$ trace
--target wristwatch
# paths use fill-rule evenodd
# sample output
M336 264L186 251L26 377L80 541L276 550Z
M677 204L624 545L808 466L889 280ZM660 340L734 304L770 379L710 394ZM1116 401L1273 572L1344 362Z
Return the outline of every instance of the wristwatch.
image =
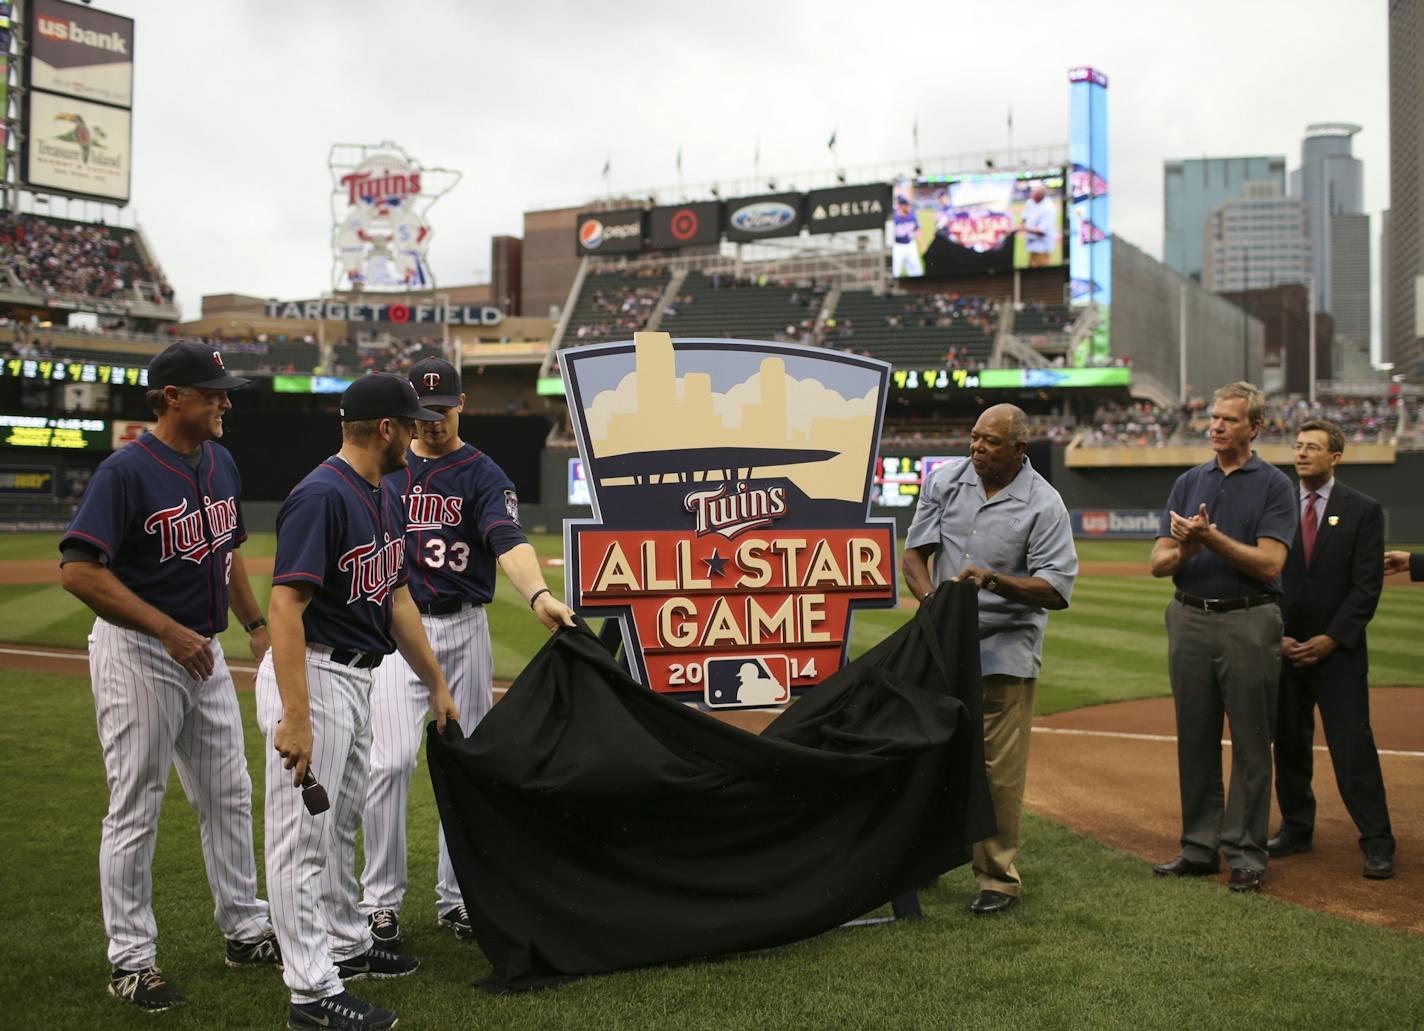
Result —
M984 589L992 593L998 593L998 576L997 572L991 572L984 585Z
M254 632L258 629L267 626L267 622L264 617L260 617L250 623L243 624L243 630L250 634Z

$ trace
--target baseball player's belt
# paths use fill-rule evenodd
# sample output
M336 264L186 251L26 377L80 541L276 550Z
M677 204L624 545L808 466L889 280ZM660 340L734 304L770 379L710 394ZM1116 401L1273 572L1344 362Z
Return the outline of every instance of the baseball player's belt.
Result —
M364 669L372 669L379 665L386 656L376 653L368 653L346 648L333 648L324 645L314 644L313 649L330 652L326 657L334 663L346 666Z
M429 603L416 603L417 611L425 615L437 616L453 614L461 611L467 607L479 607L480 603L462 599L440 599Z

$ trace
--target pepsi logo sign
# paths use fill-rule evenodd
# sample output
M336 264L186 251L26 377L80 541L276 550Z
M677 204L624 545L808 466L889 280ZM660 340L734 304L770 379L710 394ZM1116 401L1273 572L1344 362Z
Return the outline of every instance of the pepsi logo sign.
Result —
M729 220L730 224L739 231L749 233L770 233L792 224L797 218L797 212L791 205L780 202L757 202L740 207L733 212Z
M579 228L579 241L582 246L588 249L596 249L604 240L604 227L602 222L596 219L589 219Z

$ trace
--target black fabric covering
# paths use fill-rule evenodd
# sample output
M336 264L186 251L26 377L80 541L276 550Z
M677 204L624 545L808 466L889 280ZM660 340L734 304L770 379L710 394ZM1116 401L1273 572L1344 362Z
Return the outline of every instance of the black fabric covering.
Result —
M827 931L968 860L970 844L993 833L994 823L984 770L976 592L971 585L946 585L900 630L806 695L757 737L650 691L627 676L587 628L558 631L469 738L428 729L428 762L450 852L477 937L494 970L482 985L493 990L528 989L578 976L778 945Z

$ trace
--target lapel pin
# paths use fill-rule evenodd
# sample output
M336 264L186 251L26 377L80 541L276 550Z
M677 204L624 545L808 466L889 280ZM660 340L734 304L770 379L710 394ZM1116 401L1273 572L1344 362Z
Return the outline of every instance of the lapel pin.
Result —
M1328 525L1333 526L1331 527L1338 525L1339 521L1339 516L1335 515L1332 515L1327 518Z

